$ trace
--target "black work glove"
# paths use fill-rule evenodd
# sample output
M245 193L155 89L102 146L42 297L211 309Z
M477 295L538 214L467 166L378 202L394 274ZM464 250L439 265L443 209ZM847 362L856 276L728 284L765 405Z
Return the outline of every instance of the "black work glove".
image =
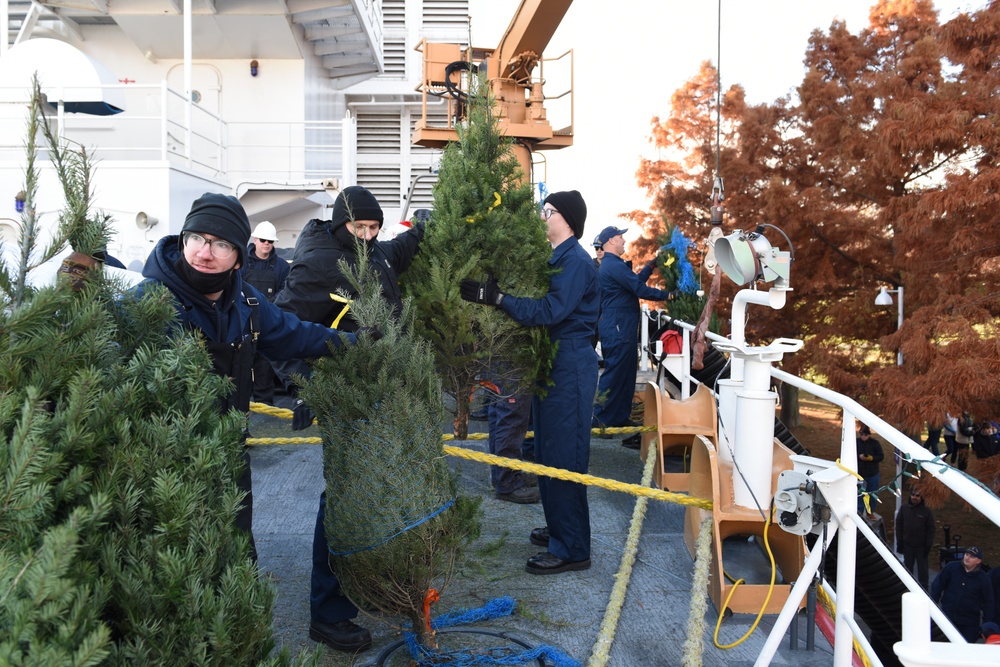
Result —
M354 332L357 337L365 336L369 338L374 342L379 340L384 336L378 327L367 327L361 326Z
M311 426L314 420L315 416L312 410L308 407L303 399L299 398L294 403L293 411L292 430L297 431L305 429Z
M671 290L667 295L666 301L671 302L676 300L679 294L679 290Z
M468 279L462 281L460 287L461 298L467 301L495 306L499 306L505 295L499 290L496 279L491 278L486 282L479 282Z

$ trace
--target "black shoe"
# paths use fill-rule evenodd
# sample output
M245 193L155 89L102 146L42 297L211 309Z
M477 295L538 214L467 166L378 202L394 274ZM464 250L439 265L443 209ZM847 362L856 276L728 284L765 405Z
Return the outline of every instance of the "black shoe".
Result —
M503 494L497 492L496 498L500 500L521 504L534 504L540 502L540 494L537 487L522 486L509 493Z
M540 527L532 530L529 537L529 542L537 546L548 547L549 543L549 531L548 527Z
M641 434L637 433L629 437L622 441L621 445L624 447L635 450L639 450L641 447L642 438Z
M548 552L542 552L528 559L526 566L526 572L531 574L542 575L555 574L567 571L576 571L589 569L591 565L590 559L586 559L581 561L566 561Z
M331 624L321 623L315 621L311 622L309 635L312 640L322 643L336 650L346 652L361 652L371 648L372 640L369 630L359 626L349 619L345 619Z
M523 473L521 476L525 486L538 488L538 479L536 474L530 473Z

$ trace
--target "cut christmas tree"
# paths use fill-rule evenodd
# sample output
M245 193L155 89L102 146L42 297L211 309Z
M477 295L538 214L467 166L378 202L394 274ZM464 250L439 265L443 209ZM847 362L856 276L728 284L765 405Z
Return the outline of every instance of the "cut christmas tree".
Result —
M478 501L458 494L456 478L445 461L441 435L445 414L442 390L430 345L413 333L411 304L405 300L402 319L395 319L360 244L356 269L341 260L340 267L359 293L350 306L360 327L377 327L382 338L362 332L357 344L339 348L334 355L317 360L301 394L316 413L322 437L326 488L325 527L332 567L345 593L361 609L374 609L408 619L421 645L435 647L428 606L446 586L462 547L478 535Z
M459 283L468 277L479 281L495 278L502 292L537 299L548 290L551 248L527 179L511 150L511 140L500 134L492 100L487 97L487 85L481 81L469 101L469 122L458 128L459 140L445 148L434 193L434 209L418 254L407 273L405 287L414 300L417 333L433 345L437 367L446 388L456 399L455 438L468 437L469 396L479 380L489 378L509 393L532 386L547 375L553 354L546 330L540 327L523 328L499 309L478 307L459 298Z

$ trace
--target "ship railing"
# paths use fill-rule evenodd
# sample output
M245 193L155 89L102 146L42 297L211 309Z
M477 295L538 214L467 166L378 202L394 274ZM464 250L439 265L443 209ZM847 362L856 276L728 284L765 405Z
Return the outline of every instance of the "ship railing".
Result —
M89 98L109 100L123 112L105 116L71 112L74 104L53 102L49 113L57 135L89 149L98 161L139 160L168 162L171 167L184 168L234 183L249 181L290 182L342 177L344 173L344 121L237 121L224 119L206 103L187 103L183 93L170 88L165 81L158 84L112 84L75 89L68 87L48 91L48 101L79 97L85 92ZM27 121L26 115L30 89L23 88L0 88L0 160L23 160Z
M905 568L897 556L858 513L855 497L835 509L844 520L831 523L825 541L819 538L806 559L805 566L774 626L756 665L768 665L785 632L798 610L807 587L822 561L821 555L836 534L838 538L836 590L824 581L824 587L836 606L834 653L834 667L849 667L852 663L852 639L857 639L873 665L882 665L855 618L854 596L857 570L856 546L858 533L865 538L910 592L929 602L929 616L951 643L963 645L967 642L929 597L922 587ZM851 398L776 368L771 367L771 378L795 387L840 408L841 446L837 465L857 473L856 427L858 420L878 434L904 462L904 469L921 471L934 477L995 525L1000 528L1000 499L989 489L973 477L943 461L889 423ZM667 318L681 329L683 337L683 370L678 378L685 387L698 381L690 375L690 347L695 326L685 322ZM726 337L707 331L706 338L710 341L729 341ZM650 350L648 334L643 325L643 353ZM893 492L898 493L903 484L900 478ZM955 667L966 663L956 662Z

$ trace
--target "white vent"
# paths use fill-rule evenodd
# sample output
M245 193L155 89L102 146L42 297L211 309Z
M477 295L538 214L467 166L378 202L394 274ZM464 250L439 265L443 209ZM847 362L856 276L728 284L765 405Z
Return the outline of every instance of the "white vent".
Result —
M465 27L468 25L469 7L468 0L424 0L422 24L424 29Z
M395 29L405 29L405 4L404 0L383 0L382 7L384 30Z
M399 157L401 150L401 129L400 116L399 112L378 113L359 111L357 118L357 151L359 156L365 154L390 154Z
M377 164L373 163L363 164L359 163L357 172L358 178L358 184L368 189L373 193L383 209L388 208L400 208L402 199L399 186L401 177L399 164Z
M386 38L383 47L383 57L384 73L379 77L380 79L391 78L405 78L406 74L406 64L405 39L391 39Z

